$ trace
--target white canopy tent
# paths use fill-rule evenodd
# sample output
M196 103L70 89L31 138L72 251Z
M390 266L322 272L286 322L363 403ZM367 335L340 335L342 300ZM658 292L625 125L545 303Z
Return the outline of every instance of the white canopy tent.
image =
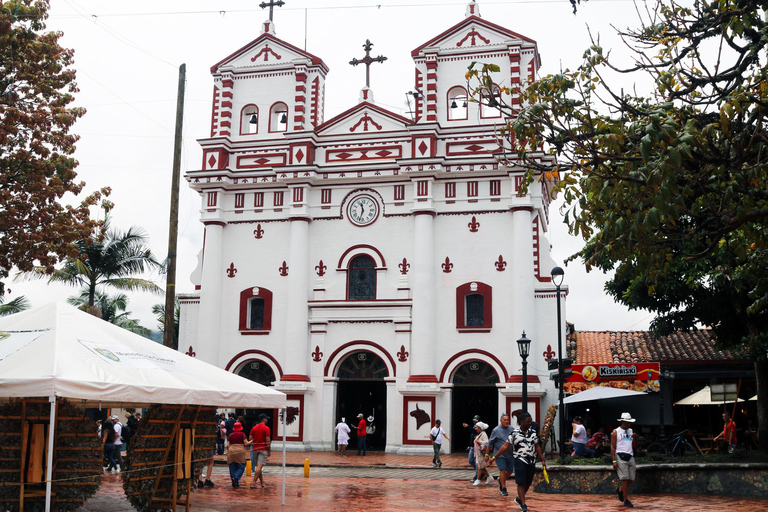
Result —
M700 390L674 403L674 405L692 405L696 406L703 405L720 405L728 403L733 403L733 401L713 401L711 395L711 389L708 385ZM745 400L738 398L739 403Z
M0 318L0 398L47 397L51 403L51 425L55 424L56 398L66 398L78 406L127 406L149 404L172 404L228 407L285 409L287 403L285 394L181 353L97 318L65 303L55 303ZM50 510L50 501L54 429L50 428L49 436L46 510Z
M646 396L646 393L623 389L616 388L605 386L597 386L566 397L563 401L564 404L570 404L595 400L600 400L631 397L638 396Z

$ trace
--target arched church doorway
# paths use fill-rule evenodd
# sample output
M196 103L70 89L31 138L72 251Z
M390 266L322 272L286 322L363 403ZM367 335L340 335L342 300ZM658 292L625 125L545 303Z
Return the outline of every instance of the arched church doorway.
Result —
M452 438L452 453L466 452L471 433L470 428L465 428L461 425L466 422L471 428L473 416L477 415L492 428L498 425L498 389L499 377L494 368L481 360L472 360L464 363L456 369L452 378L453 387L452 392L452 409L453 413L449 434Z
M390 376L383 360L374 353L364 350L351 353L339 364L337 373L338 383L337 387L336 416L334 420L334 425L343 418L353 431L348 449L351 453L356 453L357 439L354 426L358 424L357 414L362 413L369 424L369 430L367 442L367 450L382 451L386 448L387 402L387 395L385 378ZM372 422L368 421L370 416L374 418Z
M275 374L271 367L265 361L254 359L246 362L235 372L240 376L268 387L277 380ZM274 415L275 411L271 409L235 409L236 416L244 416L246 423L243 427L246 434L250 434L250 429L256 424L259 415L263 413L270 417L267 425L271 429L273 439L275 430L274 431L275 420Z

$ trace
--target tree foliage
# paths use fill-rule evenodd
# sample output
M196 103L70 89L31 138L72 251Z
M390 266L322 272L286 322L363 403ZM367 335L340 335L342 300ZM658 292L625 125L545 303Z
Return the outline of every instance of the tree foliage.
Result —
M48 0L13 0L0 3L0 293L3 288L2 280L14 266L28 272L36 264L49 273L63 257L75 254L74 241L87 237L98 223L90 219L89 207L110 193L108 187L87 196L77 206L65 205L60 202L67 193L80 194L85 183L76 181L76 160L72 157L78 137L69 132L74 122L85 113L85 109L71 106L76 92L75 71L69 68L73 60L73 51L61 47L58 43L61 33L44 32L48 6Z
M7 301L4 295L0 295L0 316L5 316L17 313L29 309L30 305L29 300L23 295Z
M765 124L768 109L767 0L700 0L686 7L672 0L662 0L638 10L639 28L618 31L635 60L619 66L595 39L577 69L545 77L521 91L522 109L511 114L504 134L517 163L530 169L529 180L537 176L558 181L556 189L563 195L565 220L573 234L583 237L587 244L572 259L581 258L588 269L616 270L605 289L629 308L644 308L657 313L651 328L661 334L702 324L713 328L719 343L726 347L738 347L757 364L761 448L768 451L768 274L768 131ZM630 92L615 85L620 74L634 82L647 80L651 85L647 93ZM478 66L469 71L487 85L492 70ZM544 152L556 156L558 163L552 167L542 167L539 156Z
M89 304L89 290L84 288L79 296L67 298L68 303L84 311L94 314L103 320L118 326L136 334L149 338L151 333L151 330L141 325L139 320L130 318L131 312L127 311L129 300L127 295L120 293L112 296L102 292L96 292L93 306Z
M178 298L175 299L174 314L173 316L174 320L173 332L174 334L173 338L174 346L178 348L180 320L180 304ZM158 328L161 333L165 333L165 304L157 304L152 306L152 313L155 314L158 322Z
M77 255L66 259L62 268L56 269L48 276L46 269L38 267L31 272L19 276L29 279L38 279L47 277L49 283L58 282L84 288L88 293L88 306L96 305L97 294L101 288L110 287L121 290L139 290L161 294L163 290L152 281L135 276L147 270L159 268L159 264L147 245L147 239L142 230L133 226L126 233L110 227L108 217L99 232L94 235L76 242Z

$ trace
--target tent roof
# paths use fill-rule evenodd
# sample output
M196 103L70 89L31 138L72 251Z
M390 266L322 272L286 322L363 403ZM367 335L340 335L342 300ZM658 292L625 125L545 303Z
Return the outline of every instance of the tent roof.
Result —
M630 390L610 387L606 386L597 386L566 397L563 401L564 404L569 404L594 400L598 400L618 398L623 398L635 396L645 396L648 394Z
M181 353L97 318L65 303L55 303L0 318L0 398L19 397L65 397L80 405L132 405L160 403L255 408L284 408L286 403L285 394Z
M728 403L732 403L732 401L713 401L711 397L711 389L708 385L696 392L674 403L674 405L720 405ZM743 399L739 398L738 402L744 401Z

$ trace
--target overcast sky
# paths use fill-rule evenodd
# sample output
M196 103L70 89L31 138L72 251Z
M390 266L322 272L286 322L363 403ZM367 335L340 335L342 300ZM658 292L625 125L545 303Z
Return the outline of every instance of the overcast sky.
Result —
M178 68L184 62L187 70L182 173L200 168L202 155L197 139L209 136L212 86L211 66L259 36L261 24L269 14L258 7L260 0L181 0L114 2L99 0L53 0L47 29L63 31L62 46L74 49L79 89L76 104L88 110L72 131L82 136L77 145L78 174L90 191L106 186L113 187L113 226L125 229L133 225L143 227L159 260L166 257ZM352 68L347 62L364 56L363 43L369 38L374 45L372 55L385 55L388 61L371 66L371 84L376 104L407 116L406 92L413 89L414 70L409 51L463 20L467 1L381 1L377 3L354 0L286 0L284 7L275 9L276 36L323 59L330 69L326 86L325 120L355 105L365 80L365 67ZM592 0L582 4L575 17L568 1L479 1L481 17L538 41L543 75L577 67L589 42L588 26L603 46L625 55L611 25L621 28L638 25L633 2L626 0ZM587 274L579 261L565 267L565 283L569 288L565 317L580 330L645 330L653 317L645 311L630 312L602 292L605 276L595 271ZM181 181L177 289L182 293L194 290L189 278L196 264L203 231L199 219L200 198ZM42 282L10 283L11 298L25 294L34 307L79 294L77 289ZM550 210L551 229L548 235L555 261L562 262L581 247L582 241L569 235L556 205ZM131 292L129 309L146 327L157 328L151 305L165 302L163 296ZM147 276L162 285L157 274Z

